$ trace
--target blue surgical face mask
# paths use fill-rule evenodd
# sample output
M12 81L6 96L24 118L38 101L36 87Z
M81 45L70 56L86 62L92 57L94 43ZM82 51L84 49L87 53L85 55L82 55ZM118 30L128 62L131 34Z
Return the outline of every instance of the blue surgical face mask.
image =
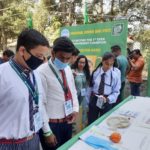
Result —
M69 63L64 63L57 58L55 58L53 62L55 66L56 66L58 70L62 70L69 65L67 64Z

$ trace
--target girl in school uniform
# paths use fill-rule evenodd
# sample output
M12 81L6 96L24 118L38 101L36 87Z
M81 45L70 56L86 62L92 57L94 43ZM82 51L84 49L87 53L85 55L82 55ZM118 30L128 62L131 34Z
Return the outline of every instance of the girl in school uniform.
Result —
M90 95L89 100L89 104L88 123L90 124L96 120L99 116L101 116L112 108L112 104L116 103L116 101L120 92L119 91L121 86L120 73L119 69L115 68L117 67L113 67L114 65L115 57L112 53L108 52L107 52L103 55L102 60L102 61L98 66L93 72L91 77L89 95Z

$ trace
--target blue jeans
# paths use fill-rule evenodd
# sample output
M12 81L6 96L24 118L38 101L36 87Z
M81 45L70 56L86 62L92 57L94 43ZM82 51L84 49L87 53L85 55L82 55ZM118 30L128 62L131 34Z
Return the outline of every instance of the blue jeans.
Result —
M131 91L131 95L136 96L140 96L140 87L141 83L138 83L130 82Z

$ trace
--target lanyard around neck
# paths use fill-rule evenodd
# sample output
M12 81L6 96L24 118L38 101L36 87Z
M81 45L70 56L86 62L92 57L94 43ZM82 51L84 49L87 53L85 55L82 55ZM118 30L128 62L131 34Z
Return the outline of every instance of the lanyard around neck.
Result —
M112 70L111 72L110 76L111 74L110 80L110 84L105 83L105 85L110 86L112 86L113 79ZM100 73L101 75L101 70L100 70L97 76L99 76Z
M84 71L82 72L78 72L80 71L76 70L77 74L77 76L79 76L81 80L82 84L82 88L86 88L87 87L87 83L86 76Z
M27 87L33 98L35 102L35 104L37 104L38 106L39 96L38 88L37 84L34 74L32 74L33 76L33 83L26 77L25 73L23 73L19 67L19 66L16 65L18 64L14 64L16 63L12 61L14 60L10 60L9 62L11 66L17 74L22 80Z
M51 69L59 82L62 88L65 93L67 92L66 88L65 88L63 83L56 71L49 61L48 60L48 64Z

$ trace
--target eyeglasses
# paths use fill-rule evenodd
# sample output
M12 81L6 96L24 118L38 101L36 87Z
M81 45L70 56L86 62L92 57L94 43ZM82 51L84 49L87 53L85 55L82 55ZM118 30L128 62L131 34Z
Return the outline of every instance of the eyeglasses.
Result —
M80 62L80 61L77 63L81 64L85 64L85 62Z
M46 57L42 55L40 55L36 56L32 54L29 50L26 50L30 55L38 58L44 61L45 61Z
M114 64L115 63L108 64L110 63L104 63L105 66L113 66Z

